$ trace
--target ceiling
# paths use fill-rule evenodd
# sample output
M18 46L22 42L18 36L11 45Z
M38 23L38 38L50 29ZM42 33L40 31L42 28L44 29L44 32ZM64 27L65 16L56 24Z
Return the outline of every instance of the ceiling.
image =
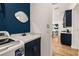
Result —
M65 9L63 10L71 9L77 4L75 3L52 3L54 9Z

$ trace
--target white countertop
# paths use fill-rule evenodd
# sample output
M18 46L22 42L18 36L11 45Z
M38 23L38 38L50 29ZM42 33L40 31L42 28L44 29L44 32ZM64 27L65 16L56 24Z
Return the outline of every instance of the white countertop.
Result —
M67 32L60 32L66 34L72 34L69 32L70 33Z
M23 33L19 33L17 34L12 34L11 37L15 39L23 41L25 43L27 43L31 41L41 37L42 36L38 33L26 33L26 36L22 36Z

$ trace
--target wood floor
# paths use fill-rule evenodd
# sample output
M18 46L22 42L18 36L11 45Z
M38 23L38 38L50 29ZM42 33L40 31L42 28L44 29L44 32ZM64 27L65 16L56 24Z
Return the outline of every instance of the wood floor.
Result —
M53 56L78 56L78 49L74 49L68 46L64 45L61 44L59 39L57 38L59 37L54 37L52 40L54 49L53 47Z

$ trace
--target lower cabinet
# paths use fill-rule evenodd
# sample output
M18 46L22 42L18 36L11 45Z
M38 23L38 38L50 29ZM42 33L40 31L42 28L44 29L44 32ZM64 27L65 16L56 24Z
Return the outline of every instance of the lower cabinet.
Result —
M62 33L61 34L61 44L62 44L66 45L71 46L72 42L71 44L72 40L72 34Z
M41 38L37 38L39 39L36 39L32 41L25 44L25 56L40 56L41 54L41 47L40 42L41 44L40 40L41 42Z

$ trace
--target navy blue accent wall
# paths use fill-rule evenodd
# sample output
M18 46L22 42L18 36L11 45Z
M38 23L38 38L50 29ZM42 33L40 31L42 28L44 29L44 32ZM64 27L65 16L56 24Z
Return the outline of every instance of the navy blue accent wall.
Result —
M0 28L4 28L0 30L5 30L9 32L10 34L19 33L30 32L30 4L28 3L5 3L5 15L2 20L4 22L0 23L1 24L2 24L0 27ZM15 13L18 11L23 11L28 15L29 21L25 23L22 23L15 18ZM0 22L1 22L1 21L0 20Z
M3 14L4 13L0 12L0 31L6 30L5 29L5 28L3 20Z

